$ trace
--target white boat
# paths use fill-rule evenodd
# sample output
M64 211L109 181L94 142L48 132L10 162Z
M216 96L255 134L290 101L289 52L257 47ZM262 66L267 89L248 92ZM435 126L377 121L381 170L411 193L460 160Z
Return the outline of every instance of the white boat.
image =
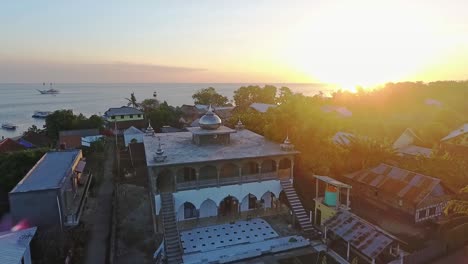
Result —
M59 92L60 91L52 88L51 89L45 90L37 90L42 94L58 94Z
M17 125L10 123L4 123L0 126L4 129L15 130L17 127Z
M35 111L33 115L31 116L34 118L45 118L49 115L53 113L49 111Z

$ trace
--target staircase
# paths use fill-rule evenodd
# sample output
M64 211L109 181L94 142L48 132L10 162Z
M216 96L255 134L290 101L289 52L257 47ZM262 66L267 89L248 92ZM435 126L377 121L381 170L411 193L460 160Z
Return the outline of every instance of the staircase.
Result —
M284 179L280 181L280 182L283 189L289 202L292 211L298 222L300 226L306 234L309 234L312 238L319 237L317 230L315 229L310 221L309 214L305 210L296 192L289 179Z
M180 242L180 238L175 215L174 205L174 201L172 193L161 193L161 202L162 206L161 211L162 221L164 230L165 250L168 264L178 264L183 263L182 258L182 250Z

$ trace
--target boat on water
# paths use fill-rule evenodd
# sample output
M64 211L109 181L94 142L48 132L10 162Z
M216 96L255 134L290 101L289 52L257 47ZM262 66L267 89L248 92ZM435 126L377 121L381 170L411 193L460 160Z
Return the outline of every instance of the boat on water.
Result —
M59 92L60 91L52 88L51 89L45 90L39 90L38 88L38 91L42 94L58 94Z
M33 115L31 116L34 118L45 118L49 115L53 113L49 111L35 111Z
M10 123L3 123L1 126L3 129L14 130L17 128L17 125Z

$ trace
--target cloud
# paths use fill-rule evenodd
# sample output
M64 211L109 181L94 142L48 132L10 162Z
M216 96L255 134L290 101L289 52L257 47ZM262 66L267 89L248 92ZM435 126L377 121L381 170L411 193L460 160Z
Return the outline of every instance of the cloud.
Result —
M6 61L0 63L0 82L6 83L11 82L72 82L82 83L143 82L178 82L183 81L184 76L191 76L202 73L208 70L201 68L182 67L150 64L139 64L122 62L104 63L68 63L46 62L30 62Z

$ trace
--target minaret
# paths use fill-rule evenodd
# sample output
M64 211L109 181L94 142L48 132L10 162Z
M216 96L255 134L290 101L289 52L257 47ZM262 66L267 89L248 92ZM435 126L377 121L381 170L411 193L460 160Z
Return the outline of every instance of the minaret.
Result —
M154 129L152 127L150 123L150 121L148 121L149 123L148 128L146 130L146 136L154 136L155 132L154 134Z
M292 151L294 150L294 146L291 142L289 138L289 134L288 132L286 138L283 143L282 145L281 143L281 149L284 151Z
M240 130L244 129L244 126L240 119L240 117L235 127L236 130Z

